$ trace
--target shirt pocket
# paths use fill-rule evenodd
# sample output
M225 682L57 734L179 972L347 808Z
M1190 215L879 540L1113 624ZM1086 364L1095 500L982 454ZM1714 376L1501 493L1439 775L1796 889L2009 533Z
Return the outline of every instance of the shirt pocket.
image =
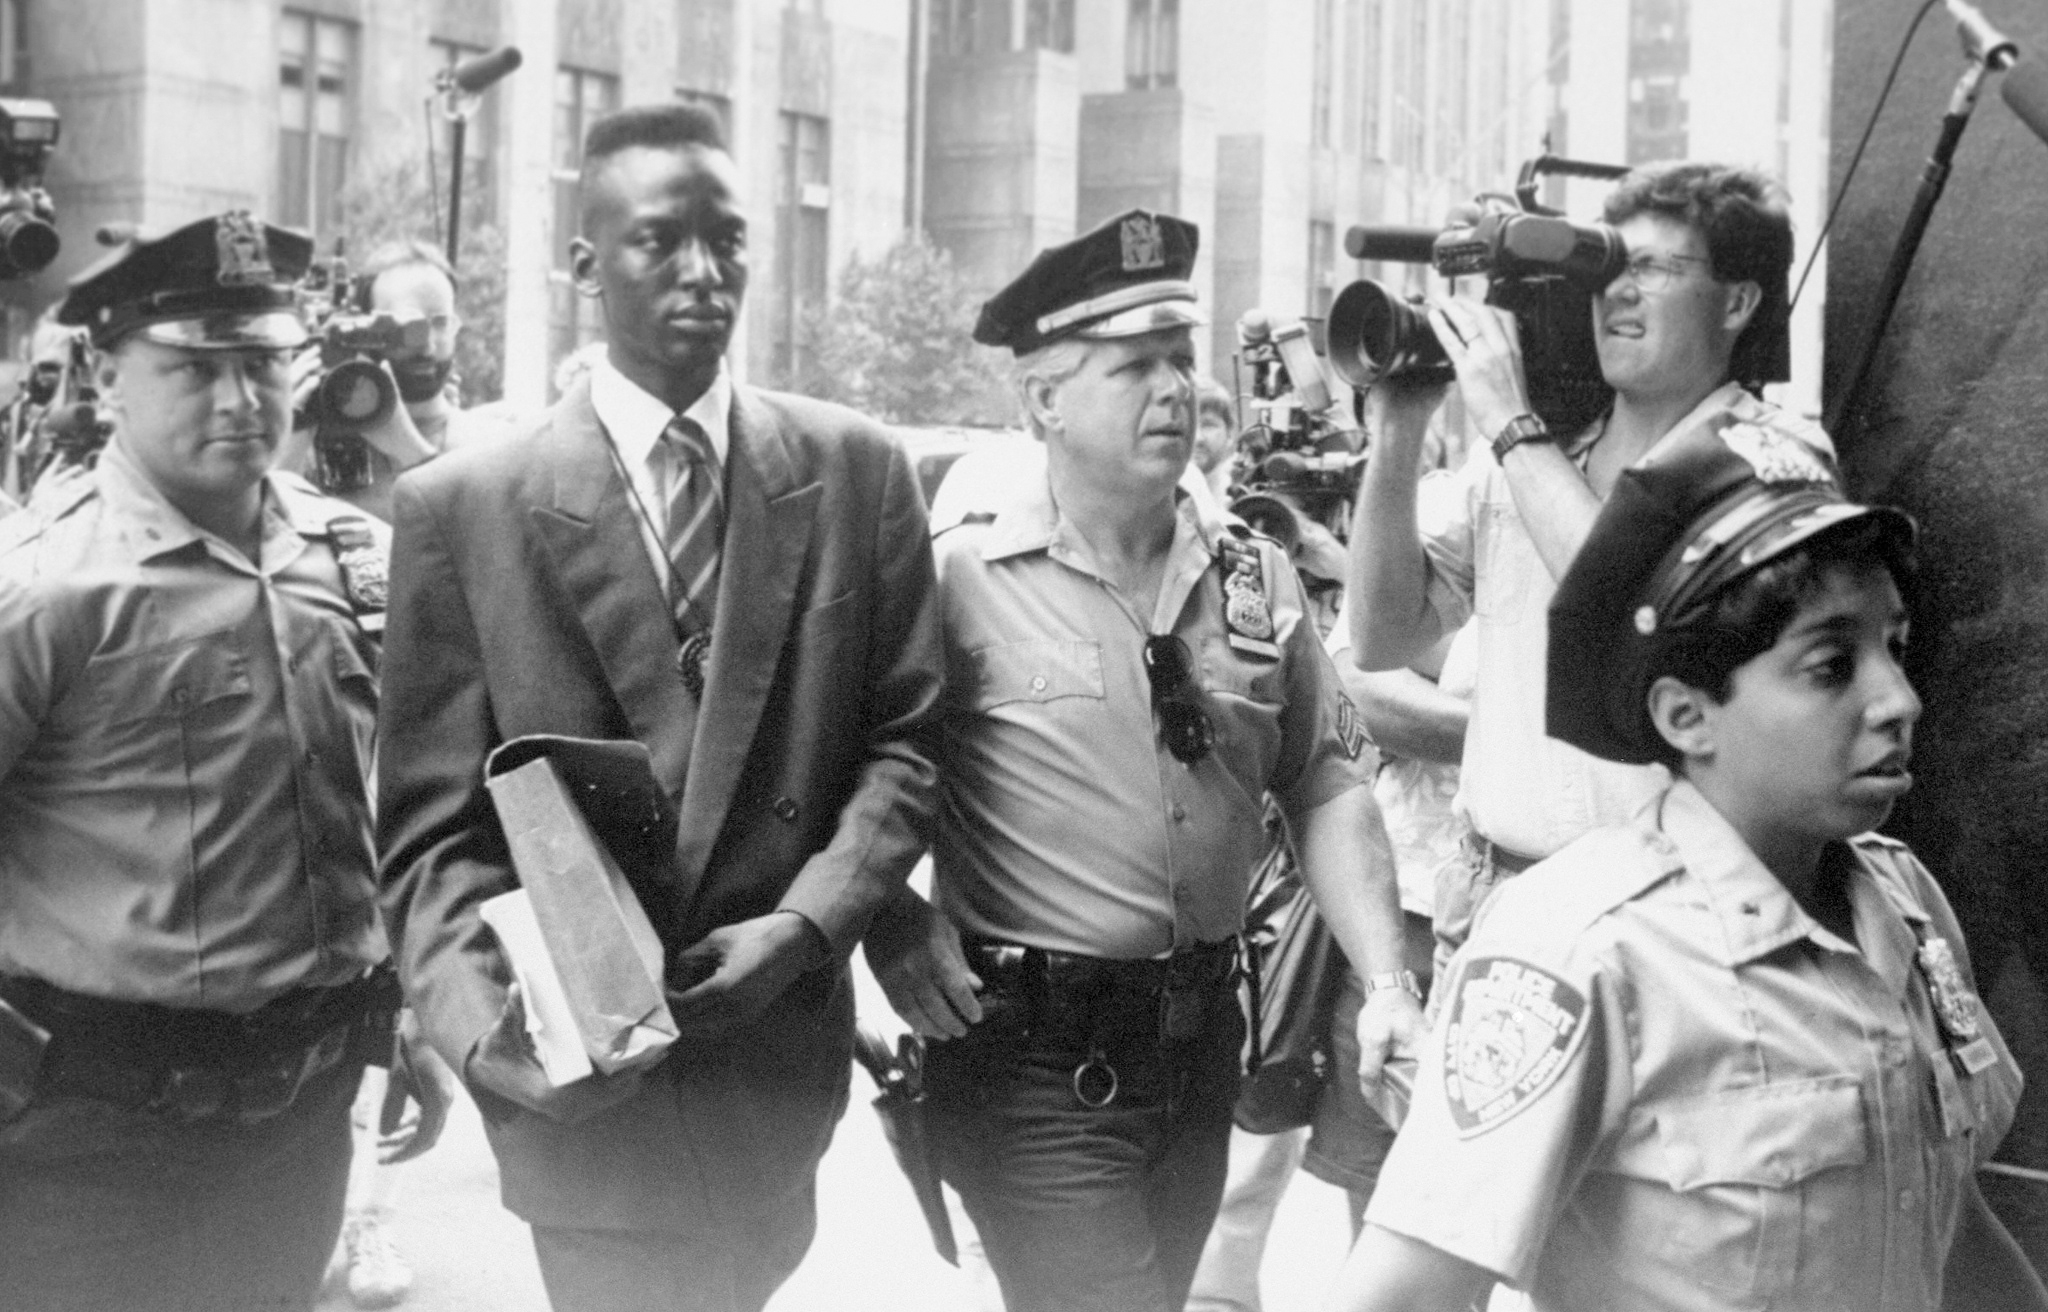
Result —
M1526 596L1537 583L1537 572L1543 568L1511 500L1487 501L1480 506L1479 537L1475 554L1474 612L1495 624L1520 620L1527 608Z
M1045 703L1067 698L1105 699L1105 688L1099 643L1076 640L1035 640L990 646L973 652L973 709L984 712L1015 703Z
M228 699L248 697L252 691L247 655L232 635L217 634L175 645L97 659L87 665L82 683L83 703L108 730L206 714Z
M1766 1302L1790 1290L1802 1264L1802 1251L1829 1228L1851 1223L1869 1155L1862 1091L1854 1077L1844 1075L1769 1085L1674 1101L1639 1110L1632 1119L1629 1150L1617 1155L1619 1171L1653 1187L1632 1191L1645 1215L1630 1218L1629 1231L1657 1246L1667 1264L1722 1292Z

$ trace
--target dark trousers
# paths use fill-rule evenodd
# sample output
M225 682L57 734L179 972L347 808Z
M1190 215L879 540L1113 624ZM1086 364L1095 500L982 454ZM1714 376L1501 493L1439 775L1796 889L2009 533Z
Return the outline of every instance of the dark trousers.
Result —
M689 1235L676 1232L533 1227L535 1246L552 1312L758 1312L798 1266L815 1233L815 1190L809 1187L785 1209L772 1217L729 1218L731 1224L717 1235Z
M1010 1312L1179 1312L1222 1196L1244 1021L1228 978L1203 986L1198 1021L1185 1039L1164 1037L1158 996L1053 997L1036 1005L1002 1002L967 1037L933 1045L927 1057L927 1116L945 1177L959 1192L985 1247ZM1076 1090L1076 1072L1096 1051L1116 1074L1116 1094L1103 1106L1088 1106ZM1081 1090L1098 1103L1106 1086L1097 1070L1081 1078Z
M190 1123L69 1094L40 1097L0 1129L0 1304L13 1312L292 1312L312 1307L341 1225L351 1147L349 1113L363 1064L351 1058L310 1080L287 1111L255 1125L220 1117Z

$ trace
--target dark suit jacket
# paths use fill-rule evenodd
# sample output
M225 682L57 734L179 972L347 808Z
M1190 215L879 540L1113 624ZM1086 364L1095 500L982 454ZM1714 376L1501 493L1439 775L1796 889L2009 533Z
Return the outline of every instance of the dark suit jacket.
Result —
M914 864L934 776L926 741L942 672L932 563L921 496L902 448L875 425L840 407L736 387L730 429L728 521L714 639L701 712L676 670L677 639L624 482L583 384L518 438L452 453L401 479L394 498L395 539L381 719L380 820L385 908L403 981L434 1045L458 1068L501 1012L508 972L476 906L516 884L482 774L487 753L504 740L536 732L643 741L681 819L675 862L667 869L629 871L671 955L715 927L783 908L806 915L836 948L834 965L804 975L758 1020L708 1046L682 1041L626 1104L567 1126L483 1094L507 1206L536 1224L697 1230L765 1214L808 1184L848 1095L852 1002L844 960L876 906Z

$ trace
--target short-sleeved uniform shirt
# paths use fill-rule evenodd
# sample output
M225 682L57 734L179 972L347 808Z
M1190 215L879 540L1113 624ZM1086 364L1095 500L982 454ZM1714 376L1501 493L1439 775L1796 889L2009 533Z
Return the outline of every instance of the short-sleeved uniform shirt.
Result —
M998 509L940 529L935 540L948 669L943 735L941 837L935 848L935 900L969 932L1056 950L1113 958L1142 958L1228 937L1241 928L1249 880L1268 843L1262 821L1268 791L1294 819L1351 788L1368 786L1378 757L1323 648L1296 575L1280 547L1225 518L1208 499L1179 494L1174 536L1156 609L1143 616L1096 570L1084 539L1059 515L1043 475L1019 481ZM1142 655L1148 635L1179 635L1192 655L1197 694L1215 727L1215 749L1191 765L1173 758L1159 734ZM1272 631L1263 635L1233 633L1225 616L1226 538L1254 552Z
M241 1012L297 986L346 983L387 954L374 917L374 853L368 784L374 753L376 630L381 627L385 528L284 474L267 478L258 561L192 524L159 494L115 443L63 499L0 524L0 974L34 977L91 996Z
M1522 522L1505 472L1482 442L1458 471L1427 474L1418 490L1418 525L1427 564L1427 596L1445 634L1476 617L1478 670L1464 752L1458 807L1480 836L1531 858L1548 856L1593 827L1623 824L1669 781L1664 768L1605 762L1547 735L1544 722L1548 608L1557 586ZM1740 423L1764 425L1811 445L1832 463L1832 447L1822 429L1729 383L1710 394L1661 441L1698 429ZM1575 458L1585 455L1602 430L1594 427L1570 449Z
M1630 827L1597 831L1502 888L1456 961L1410 1111L1366 1219L1497 1273L1545 1310L1653 1312L1782 1306L1809 1312L1935 1312L1964 1179L1996 1149L2012 1118L2021 1076L1974 988L1958 925L1933 879L1903 845L1872 835L1829 850L1847 869L1854 945L1811 919L1696 790L1681 780Z

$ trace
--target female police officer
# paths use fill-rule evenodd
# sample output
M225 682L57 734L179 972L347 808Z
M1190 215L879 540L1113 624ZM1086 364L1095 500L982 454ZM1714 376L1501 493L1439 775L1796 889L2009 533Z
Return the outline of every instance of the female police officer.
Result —
M1667 763L1677 780L1628 827L1595 831L1503 889L1454 965L1410 1113L1342 1280L1342 1308L1464 1308L1496 1277L1528 1291L1539 1310L1787 1308L1928 1312L1941 1305L1973 1307L2048 1307L2038 1282L1985 1208L1972 1177L2009 1125L2020 1075L1972 987L1962 938L1944 896L1908 848L1870 833L1906 789L1917 698L1901 671L1911 522L1898 512L1846 503L1809 447L1733 420L1679 440L1624 475L1563 582L1550 613L1548 731L1609 761Z

